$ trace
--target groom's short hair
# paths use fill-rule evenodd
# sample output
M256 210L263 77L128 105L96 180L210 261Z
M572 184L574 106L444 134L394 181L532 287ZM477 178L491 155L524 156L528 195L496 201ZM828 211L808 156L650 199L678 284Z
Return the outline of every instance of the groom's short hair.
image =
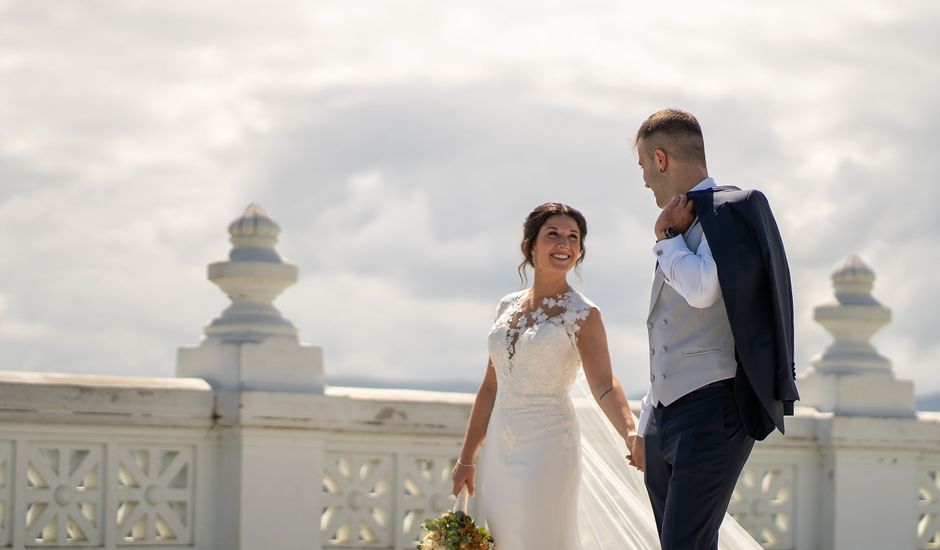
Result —
M647 155L657 148L662 148L682 162L706 162L703 136L700 124L694 115L686 111L679 109L670 108L658 111L643 122L637 132L634 145L638 147L640 139L644 140Z

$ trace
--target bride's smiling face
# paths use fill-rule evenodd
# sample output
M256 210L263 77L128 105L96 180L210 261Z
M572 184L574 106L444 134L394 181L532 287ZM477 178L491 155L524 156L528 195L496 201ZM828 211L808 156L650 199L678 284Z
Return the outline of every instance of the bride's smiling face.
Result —
M533 257L535 262L536 270L568 271L572 269L581 255L581 234L577 222L571 217L564 215L556 215L548 218L540 229L533 250Z

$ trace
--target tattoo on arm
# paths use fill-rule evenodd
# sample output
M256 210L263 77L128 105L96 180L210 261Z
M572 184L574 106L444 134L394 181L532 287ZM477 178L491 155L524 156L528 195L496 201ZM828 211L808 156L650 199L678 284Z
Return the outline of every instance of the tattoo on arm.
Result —
M602 395L598 398L598 402L604 399L604 397L614 389L615 388L611 387L601 394Z

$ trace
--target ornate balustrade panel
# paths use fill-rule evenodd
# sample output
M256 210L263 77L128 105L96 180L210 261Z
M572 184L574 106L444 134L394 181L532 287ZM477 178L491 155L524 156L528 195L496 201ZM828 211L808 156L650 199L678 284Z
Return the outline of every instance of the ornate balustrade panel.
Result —
M99 546L103 545L104 523L105 444L101 443L83 443L76 441L50 440L21 440L16 443L16 462L25 461L26 477L17 476L18 486L24 487L26 546Z
M117 510L117 534L124 543L152 544L165 543L190 544L192 540L192 523L194 499L195 446L121 445L118 449Z
M729 512L764 548L775 550L793 550L795 542L794 534L796 474L796 466L792 464L749 461L740 477L732 497Z
M414 549L421 532L421 524L425 519L438 516L454 506L451 488L450 475L459 446L454 438L437 445L424 442L393 440L371 445L348 441L329 443L324 454L323 483L323 509L321 517L321 535L324 548L350 549L355 548Z
M96 548L109 549L156 546L175 549L199 547L194 528L198 497L204 501L199 513L208 514L206 496L197 494L197 485L207 490L213 485L207 474L197 467L197 458L205 461L212 452L210 441L203 431L184 433L158 428L143 431L127 427L84 427L53 425L21 426L0 423L0 528L1 545L19 550L29 548ZM204 532L201 538L208 544L211 538Z
M391 548L395 533L393 516L396 483L394 468L395 456L387 453L363 453L336 451L325 452L323 479L323 514L321 520L321 535L325 546L337 546L357 548Z
M431 456L427 454L421 455L414 454L401 456L399 462L399 478L403 484L399 496L402 511L401 518L399 544L416 544L423 531L421 525L425 519L438 516L454 506L454 500L451 495L452 489L451 475L459 449L455 447L452 452L442 455Z
M916 522L918 549L940 549L940 463L930 466L920 468L918 472L919 476L917 486L917 515Z

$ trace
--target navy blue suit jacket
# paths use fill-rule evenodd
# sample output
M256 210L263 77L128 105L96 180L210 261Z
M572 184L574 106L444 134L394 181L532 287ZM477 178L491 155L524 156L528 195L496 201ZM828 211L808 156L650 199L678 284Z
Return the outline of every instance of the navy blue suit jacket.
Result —
M795 383L793 304L790 274L781 236L766 197L758 190L743 190L733 187L716 187L712 189L689 193L717 266L719 282L734 338L738 365L734 385L734 395L745 426L752 437L762 441L775 427L784 433L784 416L793 414L794 403L799 397Z

